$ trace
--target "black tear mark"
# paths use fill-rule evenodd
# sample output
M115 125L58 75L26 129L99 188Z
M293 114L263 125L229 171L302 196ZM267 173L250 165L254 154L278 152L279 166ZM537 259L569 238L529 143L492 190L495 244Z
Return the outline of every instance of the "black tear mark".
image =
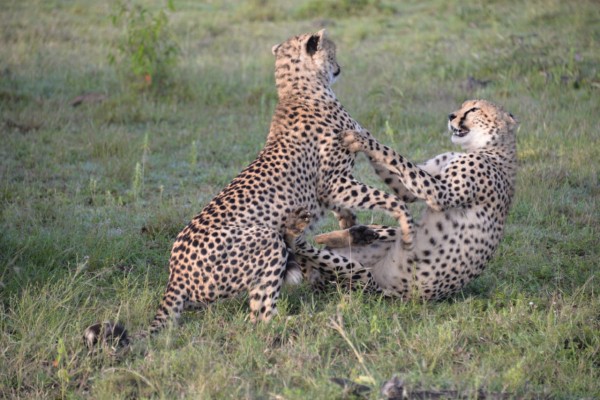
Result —
M479 110L479 108L475 107L473 107L465 112L461 118L459 122L459 127L463 129L466 129L463 124L466 119L467 115L472 112Z

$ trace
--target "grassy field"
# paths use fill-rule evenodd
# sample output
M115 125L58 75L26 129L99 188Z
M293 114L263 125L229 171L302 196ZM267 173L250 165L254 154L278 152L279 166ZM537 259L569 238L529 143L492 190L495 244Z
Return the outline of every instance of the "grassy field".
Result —
M175 1L175 11L166 12L180 55L168 74L169 86L161 91L132 89L116 51L124 30L112 24L113 2L32 0L2 4L0 23L0 398L217 398L280 399L381 398L380 387L395 374L414 398L441 397L488 398L600 398L600 95L600 5L596 1L458 2L444 0L389 2L375 0L317 1ZM518 192L501 247L483 275L450 300L436 303L404 302L356 293L314 293L306 286L284 289L279 317L269 324L253 326L245 319L249 309L244 298L220 303L202 313L186 313L181 325L145 341L138 341L119 360L102 353L89 357L81 339L84 328L97 320L121 320L132 334L146 327L154 314L168 277L167 264L171 244L178 231L258 153L264 142L276 100L271 46L291 36L325 27L336 44L343 72L334 89L351 114L383 141L415 161L453 149L446 128L446 115L468 98L485 98L503 105L520 119ZM366 386L361 395L332 383L331 378L341 378ZM361 180L380 185L363 158L356 169ZM95 93L104 100L72 107L71 102L82 93ZM144 2L151 14L166 8L163 1ZM362 213L362 222L387 220L385 216ZM331 217L321 230L336 226ZM109 55L117 54L116 64L109 63Z

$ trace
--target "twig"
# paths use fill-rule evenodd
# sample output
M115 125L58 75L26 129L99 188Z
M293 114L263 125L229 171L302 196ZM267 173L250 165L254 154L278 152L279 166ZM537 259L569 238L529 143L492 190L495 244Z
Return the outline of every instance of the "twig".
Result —
M342 316L339 307L337 310L337 319L330 318L330 327L337 331L347 343L351 348L363 369L365 373L370 379L374 381L373 377L366 365L363 357L347 335L344 329Z

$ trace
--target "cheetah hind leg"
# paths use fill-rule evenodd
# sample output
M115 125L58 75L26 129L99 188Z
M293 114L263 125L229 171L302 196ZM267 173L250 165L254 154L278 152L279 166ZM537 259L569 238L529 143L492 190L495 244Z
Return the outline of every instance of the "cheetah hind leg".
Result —
M358 247L353 248L333 249L326 248L320 249L313 247L306 243L301 243L298 248L297 255L300 261L309 274L309 280L316 289L325 289L339 285L347 289L354 289L358 287L369 292L380 293L381 289L374 280L370 272L373 250L380 253L379 249L372 249L368 246ZM366 261L364 264L360 261Z
M284 279L286 284L297 285L302 282L303 275L301 267L296 258L294 252L296 248L296 240L304 233L305 229L309 226L313 216L309 211L304 208L300 208L290 214L286 222L284 234L284 240L288 248L288 254L286 266L286 271Z
M315 243L325 245L330 248L342 248L352 246L365 246L377 241L380 237L379 233L376 230L369 226L361 225L351 227L350 229L334 231L314 236Z
M284 243L282 239L279 248L284 247L284 251L282 252L271 247L270 257L265 258L263 254L268 248L261 249L262 254L258 253L250 262L256 264L259 258L264 260L264 267L255 272L253 282L248 289L250 308L250 319L254 324L258 321L269 322L273 316L277 314L276 303L282 287L286 273L287 259L287 250L283 245Z

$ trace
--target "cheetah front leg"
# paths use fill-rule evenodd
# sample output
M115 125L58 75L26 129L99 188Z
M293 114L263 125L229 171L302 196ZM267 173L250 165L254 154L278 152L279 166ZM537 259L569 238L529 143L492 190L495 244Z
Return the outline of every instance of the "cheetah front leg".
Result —
M399 224L402 235L402 241L404 249L411 249L413 244L414 228L413 220L405 203L399 198L364 184L352 178L348 179L343 178L333 181L327 191L326 199L331 208L336 212L341 208L385 211L395 217Z
M374 169L374 171L385 184L400 198L406 203L411 203L420 200L410 192L404 185L400 180L397 175L391 172L384 166L372 161L371 163Z
M375 172L380 178L399 197L405 202L409 203L419 200L413 193L409 191L396 174L387 169L385 165L372 161L372 165ZM417 167L438 179L440 179L443 168L451 161L455 158L460 155L460 153L452 152L446 152L417 165Z
M458 157L462 155L462 153L452 152L445 152L435 157L417 165L418 168L426 172L437 179L439 179L442 172L445 167L453 160Z
M451 207L460 205L463 199L471 197L473 191L468 187L461 187L461 196L455 196L453 184L447 182L438 174L434 176L409 161L389 147L381 144L366 130L358 131L351 130L342 133L342 143L352 152L365 152L372 164L383 166L388 170L389 174L394 175L406 188L413 195L426 201L429 207L437 211L441 211ZM441 172L444 167L434 168L435 160L426 167L433 172ZM454 153L446 153L447 159L446 164L450 163L458 155ZM440 160L439 165L443 164Z

